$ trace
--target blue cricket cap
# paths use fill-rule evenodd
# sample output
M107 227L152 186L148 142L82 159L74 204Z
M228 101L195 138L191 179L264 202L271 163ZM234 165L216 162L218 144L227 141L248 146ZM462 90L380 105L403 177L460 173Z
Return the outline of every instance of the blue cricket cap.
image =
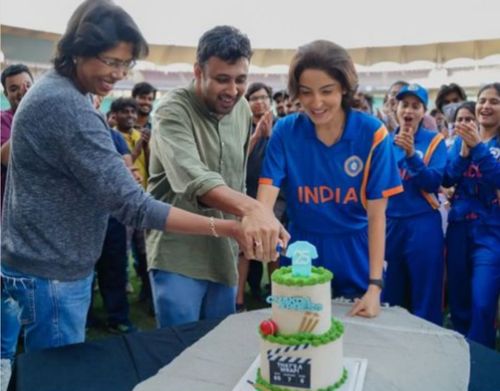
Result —
M402 100L406 95L412 95L419 99L423 104L426 108L427 107L428 101L428 95L427 90L418 84L414 83L412 84L407 85L409 86L403 86L402 88L396 96L397 101L398 100Z

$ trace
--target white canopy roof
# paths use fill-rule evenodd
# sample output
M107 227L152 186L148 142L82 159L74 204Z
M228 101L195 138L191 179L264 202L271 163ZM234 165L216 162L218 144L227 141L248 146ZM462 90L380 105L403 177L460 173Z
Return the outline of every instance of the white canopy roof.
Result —
M252 63L262 67L280 64L287 64L296 47L315 39L329 39L349 48L354 61L361 65L369 65L384 61L404 63L420 60L442 63L454 58L480 59L490 55L500 53L500 28L497 21L500 10L500 1L495 0L461 3L454 0L420 0L416 2L403 2L396 0L356 1L344 2L328 0L305 0L298 2L287 0L214 0L209 1L191 0L115 0L133 16L151 45L151 54L148 60L157 64L190 63L194 62L194 49L201 34L213 26L220 24L229 24L239 28L248 35L256 49ZM34 30L38 36L44 32L61 34L71 14L81 1L77 0L3 0L0 24ZM57 35L47 34L45 38L57 39Z

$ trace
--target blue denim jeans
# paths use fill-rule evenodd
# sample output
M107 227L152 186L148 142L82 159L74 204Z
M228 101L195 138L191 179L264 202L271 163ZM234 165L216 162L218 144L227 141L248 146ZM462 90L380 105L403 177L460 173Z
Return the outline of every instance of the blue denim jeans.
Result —
M17 347L19 334L21 329L21 325L19 317L20 308L17 302L11 298L9 294L5 291L7 279L2 276L1 279L1 347L0 359L6 359L13 360L15 356Z
M197 321L201 319L212 319L225 317L235 312L236 287L227 286L219 283L187 277L179 274L154 269L149 271L151 280L153 299L156 316L157 324L159 328Z
M24 348L26 352L76 343L83 342L85 338L85 330L86 316L90 302L91 292L92 274L82 279L71 281L50 280L36 277L21 273L2 265L2 302L7 301L12 306L11 310L17 308L17 318L22 326L24 334ZM15 331L14 328L2 331L2 335L5 331L12 338Z

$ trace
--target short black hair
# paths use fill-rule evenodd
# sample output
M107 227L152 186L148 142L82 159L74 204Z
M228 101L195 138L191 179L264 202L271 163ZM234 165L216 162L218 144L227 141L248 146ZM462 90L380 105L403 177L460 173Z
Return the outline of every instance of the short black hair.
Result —
M132 43L134 59L145 57L149 51L148 45L138 27L129 14L110 0L86 0L75 10L68 23L65 33L58 42L54 65L57 72L62 75L71 78L75 76L75 67L74 57L94 57L103 52L113 48L120 42Z
M228 63L234 63L242 57L250 60L252 55L252 51L250 42L247 36L234 27L225 25L215 27L203 34L199 40L196 55L196 60L199 66L203 66L213 56L217 57Z
M140 82L136 84L135 84L132 90L132 97L135 98L140 95L146 95L152 93L153 93L153 98L156 98L156 94L157 90L149 83L147 82Z
M442 109L444 105L444 97L449 94L453 92L456 92L459 96L462 101L466 101L467 97L465 92L462 87L455 83L452 83L448 85L442 85L438 91L435 101L435 105L442 113Z
M250 96L251 95L257 91L264 89L271 100L272 94L272 88L269 86L261 82L255 82L251 84L250 84L244 97L248 100Z
M273 100L275 101L280 98L287 99L289 98L289 95L287 91L285 90L281 90L276 92L275 92L272 97Z
M6 79L9 77L17 75L23 73L27 73L30 77L33 82L33 76L31 72L27 66L23 64L13 64L4 69L1 75L1 83L5 91L6 87Z
M133 107L137 112L139 108L138 104L134 98L132 98L120 97L113 101L110 107L110 112L115 113L121 111L129 107Z

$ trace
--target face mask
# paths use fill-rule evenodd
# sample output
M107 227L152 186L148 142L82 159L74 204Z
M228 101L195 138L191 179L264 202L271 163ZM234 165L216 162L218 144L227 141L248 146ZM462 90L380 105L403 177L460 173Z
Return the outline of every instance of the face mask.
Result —
M455 116L457 109L458 111L459 106L461 106L462 102L458 103L450 103L442 107L442 111L448 123L452 123Z

